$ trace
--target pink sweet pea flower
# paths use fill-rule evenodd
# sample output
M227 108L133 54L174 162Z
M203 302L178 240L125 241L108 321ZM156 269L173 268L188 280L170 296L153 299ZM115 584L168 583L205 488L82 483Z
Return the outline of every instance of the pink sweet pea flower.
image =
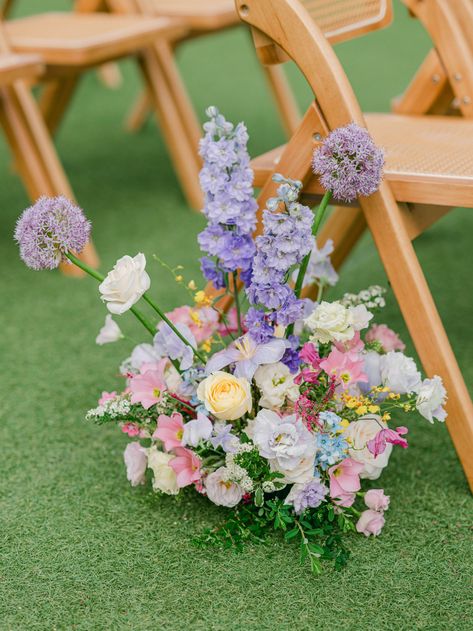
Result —
M169 462L169 466L175 471L177 478L177 483L179 488L187 486L200 480L201 476L200 468L201 464L200 458L191 450L181 447L177 447L175 450L176 457Z
M401 436L408 433L408 429L402 426L393 430L388 428L380 430L373 439L369 440L366 444L366 446L370 452L376 457L384 452L386 448L386 444L390 443L394 445L399 445L404 449L408 447L408 443L406 439Z
M187 326L194 336L195 340L199 344L210 337L219 329L219 315L217 311L210 307L193 308L185 304L166 314L169 319L175 324L183 324Z
M341 352L335 347L325 360L321 361L320 366L327 374L335 377L339 385L345 390L353 383L369 381L367 375L363 372L364 364L364 359L358 353L350 352Z
M116 391L110 392L103 391L100 398L99 397L98 404L99 406L103 405L106 401L114 399L117 395Z
M335 348L341 352L346 352L350 351L356 353L361 352L364 348L364 343L360 336L360 332L356 331L354 336L352 339L345 342L334 342Z
M367 342L378 341L381 345L386 353L397 350L401 351L405 350L405 345L396 333L384 324L373 324L366 334L365 338Z
M140 433L140 429L136 423L130 422L126 422L128 423L123 424L121 430L122 428L122 432L127 434L127 435L131 437L138 436Z
M164 444L165 451L169 451L182 446L182 441L184 429L183 416L179 413L173 412L171 416L167 416L162 414L158 417L157 428L151 438L161 440Z
M330 482L330 497L335 500L336 505L347 507L351 506L355 500L356 492L360 490L361 486L359 475L364 468L364 464L356 462L350 458L346 458L340 463L329 468L328 470Z
M130 380L131 404L140 403L146 409L148 409L162 400L166 387L164 376L164 370L168 359L164 359L154 364L143 364L140 374L132 376Z
M300 359L305 363L310 365L314 368L318 368L320 361L320 357L318 352L314 344L308 342L303 345L301 351L300 349L299 355Z

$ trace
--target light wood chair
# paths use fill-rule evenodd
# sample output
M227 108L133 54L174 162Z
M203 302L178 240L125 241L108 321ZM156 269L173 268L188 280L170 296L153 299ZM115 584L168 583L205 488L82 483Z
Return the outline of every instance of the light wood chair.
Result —
M174 165L188 196L196 207L201 206L201 194L197 179L198 167L196 156L192 162L181 160L181 145L188 143L187 134L180 119L176 114L172 95L159 64L155 50L162 41L178 37L186 30L178 20L170 18L154 18L137 15L112 15L104 13L54 13L50 12L3 22L13 51L40 54L46 66L45 78L47 82L41 100L41 104L49 130L53 132L67 107L81 77L87 70L124 57L136 57L149 90L153 96L156 114L163 130Z
M319 180L311 173L311 159L314 148L330 131L353 121L368 128L377 143L386 149L385 179L376 194L358 200L363 218L372 234L381 259L420 358L428 375L440 374L444 380L449 396L447 425L470 485L473 490L473 405L411 241L453 206L473 207L473 121L443 117L403 116L391 114L363 115L346 75L329 42L352 37L387 24L391 18L391 2L386 0L238 0L236 4L241 19L254 29L256 49L264 63L279 63L289 58L294 60L309 84L316 99L309 108L299 128L286 146L274 150L254 160L256 185L260 187L259 208L263 208L267 199L275 194L276 185L271 179L274 172L280 172L288 177L303 180L305 198L313 202L322 196ZM350 227L346 224L342 235L333 235L348 243Z
M36 102L29 89L29 82L39 77L45 71L40 56L15 54L11 52L8 40L0 21L0 124L12 154L18 172L32 201L43 195L55 196L64 195L71 199L75 199L73 193L58 157L44 121ZM85 261L94 266L98 264L98 258L91 242L86 247L81 256ZM73 266L65 265L61 268L67 275L78 275Z

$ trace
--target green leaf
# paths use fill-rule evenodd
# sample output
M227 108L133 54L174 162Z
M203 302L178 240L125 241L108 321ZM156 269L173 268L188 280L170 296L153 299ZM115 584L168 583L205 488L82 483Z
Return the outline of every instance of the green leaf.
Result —
M255 505L258 507L262 507L264 504L264 494L260 486L256 490L254 498Z
M287 532L286 532L284 536L285 540L289 540L292 539L297 536L300 532L298 528L296 527L291 530Z

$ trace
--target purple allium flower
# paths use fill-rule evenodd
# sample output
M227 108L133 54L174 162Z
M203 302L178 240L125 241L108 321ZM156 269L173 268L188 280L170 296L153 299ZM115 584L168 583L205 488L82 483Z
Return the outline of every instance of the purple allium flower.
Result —
M258 344L262 344L270 340L274 335L274 328L268 321L268 317L265 311L260 310L250 307L246 315L245 321L245 325L252 339Z
M63 255L68 252L80 253L86 245L90 235L91 225L84 215L81 209L63 196L52 198L42 197L32 206L26 209L18 220L14 236L20 247L20 256L27 266L34 270L49 269L57 268L60 262L69 260Z
M207 257L203 257L200 259L201 269L202 273L206 280L213 283L214 287L217 289L221 289L225 287L225 280L223 271L218 268L214 260Z
M334 198L348 202L352 201L360 196L368 196L374 193L379 187L382 178L384 162L384 152L376 146L367 130L354 123L352 123L331 132L320 147L314 153L312 165L314 173L320 175L320 181L325 190L332 191Z
M286 504L292 504L296 514L300 514L309 508L317 508L323 501L328 492L328 489L317 477L304 484L294 484L290 492L285 501Z

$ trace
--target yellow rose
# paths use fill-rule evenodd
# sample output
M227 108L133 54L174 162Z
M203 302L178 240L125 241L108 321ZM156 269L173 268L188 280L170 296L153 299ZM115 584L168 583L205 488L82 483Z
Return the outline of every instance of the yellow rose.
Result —
M236 420L245 414L251 412L252 406L252 400L250 384L246 379L236 377L223 371L216 371L199 384L197 391L197 396L204 404L207 410L213 414L217 419L224 421Z

